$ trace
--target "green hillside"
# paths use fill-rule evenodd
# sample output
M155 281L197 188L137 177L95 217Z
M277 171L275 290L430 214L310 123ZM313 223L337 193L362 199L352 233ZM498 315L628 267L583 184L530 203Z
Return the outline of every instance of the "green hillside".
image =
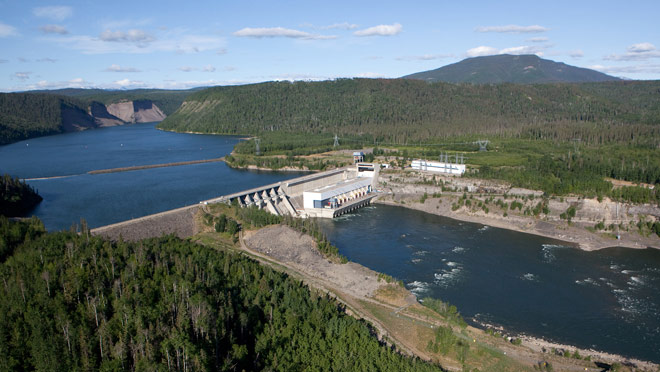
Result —
M80 89L74 88L68 88L59 90L45 91L38 91L42 93L61 95L77 98L84 101L89 105L93 102L100 102L107 105L121 101L134 101L147 100L151 101L159 107L165 115L170 115L178 109L187 96L201 88L196 88L188 90L139 89L129 90Z
M259 84L208 88L190 95L180 109L159 124L160 129L212 133L253 135L272 131L351 136L369 136L380 142L404 143L442 139L457 136L477 136L524 137L560 140L579 138L586 143L624 142L629 143L658 142L660 135L660 81L590 83L586 84L488 85L459 85L444 83L431 83L407 79L339 79L334 81L312 82L272 82Z
M0 216L0 247L5 258L0 264L0 274L5 284L0 286L0 371L48 370L63 371L258 371L441 371L440 367L404 356L379 341L370 325L347 315L339 303L325 294L315 293L299 281L237 253L216 250L169 236L135 243L111 242L89 236L84 227L81 234L70 232L47 234L38 219L17 223Z
M90 128L95 127L94 119L87 114L87 106L81 101L75 98L46 94L24 93L12 93L8 94L0 94L0 145L6 144L34 137L60 133L78 128Z
M614 81L620 79L594 70L572 66L557 62L540 58L535 55L504 55L497 55L469 58L459 62L436 69L412 74L402 77L409 79L416 79L431 82L471 83L476 84L503 83L515 83L528 84L562 82L593 82Z

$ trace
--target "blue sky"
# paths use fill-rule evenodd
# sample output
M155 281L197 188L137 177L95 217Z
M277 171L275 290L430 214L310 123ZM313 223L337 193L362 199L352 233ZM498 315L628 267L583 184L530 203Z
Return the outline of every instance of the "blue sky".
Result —
M515 54L537 54L545 58L632 79L660 79L660 1L441 1L186 1L60 1L0 0L0 92L71 87L121 89L150 87L180 89L198 86L239 84L275 80L322 80L340 77L394 77L436 68L474 56L504 53Z

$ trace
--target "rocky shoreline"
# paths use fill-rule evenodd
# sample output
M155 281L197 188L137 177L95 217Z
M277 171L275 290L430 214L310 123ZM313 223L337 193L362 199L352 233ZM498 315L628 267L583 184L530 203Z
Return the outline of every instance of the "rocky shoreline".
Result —
M413 209L462 221L475 223L552 238L587 251L616 247L639 249L653 248L660 249L660 237L654 234L643 237L638 231L617 230L618 237L613 233L594 231L587 229L601 219L607 221L614 212L613 202L592 200L575 197L567 198L561 202L557 200L550 201L549 215L539 216L501 213L497 211L474 210L463 206L456 209L455 202L464 194L475 197L474 203L493 197L501 199L503 194L456 191L452 192L442 191L441 186L416 183L404 183L394 175L385 176L381 173L380 185L382 194L373 202ZM484 190L488 184L492 186L495 182L471 179L447 177L443 180L445 185L453 184L454 187L467 188L464 184L470 183L471 188ZM653 206L626 206L626 211L633 211L635 217L645 212L653 216L660 216L660 208ZM578 205L577 217L570 223L558 217L560 212L572 205ZM543 195L538 191L517 189L513 191L527 195L537 195L537 199L526 203L533 204ZM635 219L629 216L627 226ZM443 195L436 198L432 195ZM490 208L495 209L493 204Z

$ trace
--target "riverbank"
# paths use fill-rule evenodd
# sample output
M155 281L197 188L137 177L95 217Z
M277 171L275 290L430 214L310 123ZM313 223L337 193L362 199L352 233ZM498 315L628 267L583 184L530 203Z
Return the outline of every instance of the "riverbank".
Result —
M513 189L504 184L488 180L470 179L424 174L420 172L407 172L403 175L399 172L381 173L380 186L383 192L374 202L413 209L462 221L476 223L509 230L537 235L563 241L570 245L589 251L612 247L622 247L638 249L652 248L660 249L660 237L652 233L643 236L636 224L642 218L652 220L660 217L660 207L646 205L638 206L573 197L546 199L542 199L542 193L535 190ZM604 226L615 226L609 231L599 231L592 227L602 220ZM573 207L575 215L570 222L560 216ZM533 214L532 209L538 207L540 202L548 213ZM517 210L513 208L514 202L520 205ZM428 183L432 176L436 183Z

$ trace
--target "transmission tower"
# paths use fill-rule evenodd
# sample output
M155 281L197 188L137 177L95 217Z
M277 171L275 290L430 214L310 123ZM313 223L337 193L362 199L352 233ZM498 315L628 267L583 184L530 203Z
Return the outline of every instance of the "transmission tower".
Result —
M255 144L256 146L255 153L257 156L261 155L260 146L260 140L259 138L255 138Z
M337 148L335 147L339 146L339 139L337 135L335 133L334 140L333 148Z
M479 140L475 142L479 145L479 151L487 151L487 147L489 143L489 140Z

